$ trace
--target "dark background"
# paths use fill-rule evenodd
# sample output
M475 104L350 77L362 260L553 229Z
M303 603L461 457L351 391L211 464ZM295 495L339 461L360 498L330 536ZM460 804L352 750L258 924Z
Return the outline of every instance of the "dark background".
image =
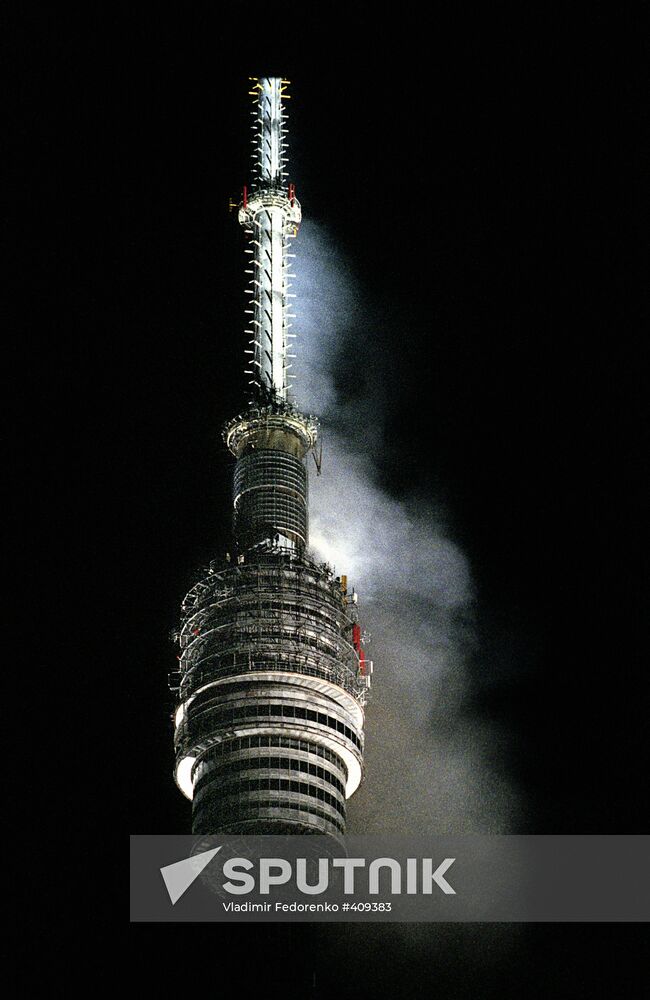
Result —
M577 16L504 7L480 17L376 11L368 6L228 4L211 14L197 8L47 14L25 7L14 56L25 127L37 135L37 153L25 168L37 225L22 230L33 286L25 304L46 319L40 399L44 413L65 419L45 459L44 475L65 497L57 529L82 555L68 564L76 601L54 593L54 607L68 623L66 655L78 660L75 691L80 767L97 774L80 748L92 743L103 762L84 809L113 836L189 830L189 806L173 786L167 674L176 651L166 638L196 567L228 544L230 466L219 440L220 426L242 405L242 237L226 206L248 178L248 74L278 73L291 79L291 170L306 217L326 224L383 321L376 337L391 380L385 403L389 446L381 460L387 490L443 498L478 587L480 642L517 666L490 689L483 711L514 726L519 738L501 764L527 794L527 818L518 833L639 833L642 829L645 650L642 519L643 275L642 25L630 14ZM631 969L640 934L633 927L494 927L326 930L315 927L245 928L250 961L234 963L234 948L245 943L239 928L132 927L133 953L154 967L181 953L183 968L210 971L215 990L233 972L252 990L285 980L307 995L422 995L438 990L448 996L631 996L638 984ZM355 359L343 359L338 387L345 399L355 393ZM51 225L41 223L40 200L53 207ZM74 805L75 792L59 790L57 804Z

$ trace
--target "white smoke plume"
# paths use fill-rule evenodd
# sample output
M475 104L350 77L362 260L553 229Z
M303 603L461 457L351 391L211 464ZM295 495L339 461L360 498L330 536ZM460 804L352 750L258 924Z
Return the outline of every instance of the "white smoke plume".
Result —
M472 686L468 670L469 657L480 658L472 623L475 599L468 561L445 527L445 515L440 506L410 498L398 502L381 487L373 457L389 444L382 437L387 393L378 367L373 363L371 311L364 307L362 291L325 229L306 221L296 242L297 346L295 400L303 409L321 417L324 441L322 476L310 470L310 543L317 554L345 575L360 595L361 623L373 634L366 653L376 664L366 722L366 782L349 802L348 833L411 832L415 833L510 832L519 801L506 776L490 763L491 749L505 734L467 705ZM337 372L342 350L356 354L364 371L363 390L355 394L337 392Z

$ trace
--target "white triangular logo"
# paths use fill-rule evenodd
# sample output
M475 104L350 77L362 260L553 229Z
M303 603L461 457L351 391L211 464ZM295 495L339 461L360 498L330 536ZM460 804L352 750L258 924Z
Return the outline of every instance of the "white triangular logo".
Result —
M190 857L162 868L160 870L173 906L210 862L221 848L220 846L213 849Z

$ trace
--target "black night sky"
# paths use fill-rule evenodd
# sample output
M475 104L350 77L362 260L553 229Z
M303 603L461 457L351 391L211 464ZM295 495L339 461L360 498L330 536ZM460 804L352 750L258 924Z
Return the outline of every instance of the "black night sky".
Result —
M643 650L641 576L641 360L641 59L638 24L594 14L580 26L559 11L521 14L522 5L473 19L376 15L370 6L227 4L209 16L190 6L169 12L86 14L82 21L33 15L23 37L30 54L24 101L56 170L47 183L58 207L46 257L52 287L68 289L56 391L45 381L70 427L67 532L77 536L93 587L85 596L76 638L100 647L85 662L81 685L122 773L109 775L112 835L189 831L190 809L173 784L167 676L176 651L167 638L195 569L228 545L231 466L218 431L243 402L243 242L227 203L248 179L248 74L277 73L291 78L291 170L306 217L322 224L352 266L373 320L387 444L375 458L387 494L440 499L475 580L481 662L499 664L490 682L476 685L473 710L515 734L494 759L526 801L514 833L640 833ZM175 947L202 965L191 939L209 948L217 994L223 965L255 990L255 975L291 983L305 996L348 995L541 996L633 996L637 985L628 966L639 935L626 927L470 927L399 932L378 927L324 932L314 927L252 928L259 960L238 973L232 950L244 937L235 927L132 927L134 951L155 964ZM348 404L370 376L365 360L343 349L336 373L337 390ZM44 110L54 80L64 95L50 114Z

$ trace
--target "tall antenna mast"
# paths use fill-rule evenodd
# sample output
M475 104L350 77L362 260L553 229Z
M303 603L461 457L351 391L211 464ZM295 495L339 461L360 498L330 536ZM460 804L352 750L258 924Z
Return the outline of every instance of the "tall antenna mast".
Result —
M287 187L285 125L287 117L284 107L289 81L275 78L251 78L252 88L250 92L254 102L253 119L253 181L250 192L245 188L238 218L250 240L251 267L248 294L251 300L247 313L253 318L246 330L250 337L247 353L250 357L250 367L246 369L257 396L287 401L291 362L287 347L291 335L288 310L290 294L288 251L289 241L296 236L301 219L301 210L292 184Z

